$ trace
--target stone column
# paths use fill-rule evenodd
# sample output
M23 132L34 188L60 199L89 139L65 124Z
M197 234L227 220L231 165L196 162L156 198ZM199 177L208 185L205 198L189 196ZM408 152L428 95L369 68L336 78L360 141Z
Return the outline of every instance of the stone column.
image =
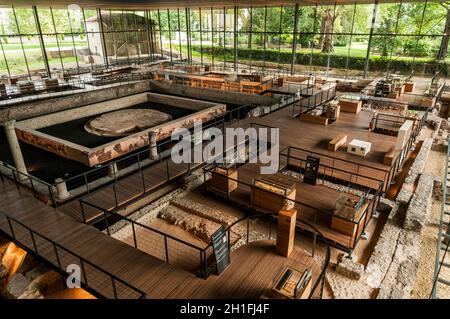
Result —
M158 158L158 153L157 144L156 133L154 132L150 132L149 135L150 156L150 159L154 160Z
M112 177L113 178L117 176L118 172L117 164L115 162L110 164L109 163L108 170L108 177Z
M22 180L27 178L28 173L23 157L20 147L18 139L14 128L15 120L11 120L4 123L4 127L10 151L11 152L16 169L23 174L19 174L18 178Z
M57 178L56 180L55 178L56 190L56 196L57 200L64 200L70 197L71 196L67 189L66 182L61 178Z

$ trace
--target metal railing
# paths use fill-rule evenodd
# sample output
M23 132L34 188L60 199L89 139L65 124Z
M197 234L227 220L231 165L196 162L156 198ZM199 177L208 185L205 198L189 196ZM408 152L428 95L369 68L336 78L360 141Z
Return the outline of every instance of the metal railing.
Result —
M346 160L342 160L342 168L336 167L335 162L327 163L320 162L318 169L318 176L322 182L327 181L344 185L361 191L364 193L368 192L373 195L375 190L375 192L382 191L384 181L370 175L372 174L364 175L360 175L360 169L352 170L354 169L345 169ZM280 171L285 170L290 170L302 175L305 172L307 164L307 158L298 157L294 155L293 147L288 147L280 151Z
M343 159L337 157L316 152L292 146L289 146L280 151L280 156L285 156L285 157L297 160L306 161L307 156L313 156L320 159L320 165L323 169L323 173L331 177L335 177L336 172L343 172L341 179L350 182L361 185L365 182L370 185L375 182L374 189L378 188L379 183L383 183L385 188L388 181L389 170L386 170L355 162ZM289 163L287 164L291 165L294 163Z
M333 238L328 238L324 234L324 238L331 242L336 247L347 252L351 252L356 246L360 238L372 216L375 207L375 203L379 200L379 193L374 193L377 195L368 196L366 201L367 205L357 219L349 219L339 215L335 215L331 212L326 212L307 204L280 194L276 194L268 190L261 188L257 189L271 197L276 197L281 202L291 202L298 210L298 220L305 225L313 225L316 230L322 227L328 229L331 218L336 218L352 224L356 227L356 236L343 235L339 243ZM229 176L223 177L228 183L232 182L236 184L241 193L245 191L248 195L248 199L244 201L241 199L235 198L233 192L226 192L211 185L211 182L206 182L206 190L230 201L240 208L244 207L248 210L257 213L274 214L274 212L260 206L250 203L250 197L251 189L256 186L252 184ZM214 174L215 166L204 168L204 174ZM301 227L304 232L315 235L309 226Z
M408 116L399 116L391 114L385 113L374 113L372 120L372 129L374 132L387 134L388 135L396 136L400 128L404 123L405 121L409 120L413 121L412 131L415 131L416 127L420 122L419 118Z
M108 211L101 207L86 201L83 198L79 200L83 212L89 212L89 209L102 212L100 220L104 223L106 235L122 241L144 252L168 263L179 267L185 270L192 272L205 279L210 275L208 259L210 260L213 253L211 245L201 247L170 235L150 226L134 220L132 218L123 216L113 211ZM118 228L118 225L122 226L120 230L113 232L113 230ZM129 236L124 235L118 236L126 231Z
M394 181L397 173L402 169L403 165L407 158L412 146L423 127L427 119L429 111L426 111L423 115L419 122L414 124L413 130L408 140L390 168L389 173L385 182L385 191L386 191L390 183Z
M206 280L211 274L216 272L216 268L213 245L212 242L201 246L188 242L176 237L163 232L149 225L144 224L129 217L123 216L115 212L108 212L103 209L103 220L105 224L105 232L109 236L122 241L133 247L170 264L176 266L193 273ZM242 245L248 244L253 241L268 239L273 241L272 232L272 225L277 217L265 214L259 214L257 215L251 215L240 218L225 228L228 239L228 244L230 251ZM320 296L322 296L324 276L330 260L330 250L329 245L325 238L315 227L306 222L315 232L315 236L319 236L326 246L325 258L320 273L314 283L309 297L311 298L316 292L317 287L322 283ZM80 205L87 207L93 207L100 210L101 208L86 202L80 199ZM255 231L260 235L255 237L257 240L252 240L252 225L255 224ZM261 226L261 219L268 223L265 228ZM261 227L267 231L261 238ZM117 222L110 225L108 221L113 219ZM315 246L315 241L312 250L312 256L314 256Z
M168 140L158 143L156 147L158 155L157 160L149 161L150 156L151 146L135 153L110 162L106 165L100 166L72 177L64 178L62 182L65 182L69 191L78 188L85 188L85 193L90 194L94 189L90 185L91 182L100 178L107 178L108 174L108 167L112 166L116 166L119 171L134 164L136 167L133 172L137 171L143 176L142 170L150 165L168 159L170 152L170 148L175 141ZM227 127L238 126L242 120L246 120L251 110L255 109L254 105L247 104L228 111L224 114L217 115L207 123L203 123L202 128L204 131L210 128L218 128L223 130ZM295 95L292 95L283 101L269 107L267 111L259 116L263 116L287 106L295 100ZM116 183L119 177L126 176L123 174L119 174L113 169L113 176L110 176L110 182ZM256 125L255 123L246 123L242 128L250 127ZM193 168L186 164L186 172ZM166 169L166 175L170 177L170 172ZM142 180L142 185L145 185L145 180ZM191 127L190 131L194 130ZM54 183L55 188L57 183Z
M0 108L5 108L11 105L45 99L84 93L133 83L152 78L152 73L158 67L151 65L147 66L143 63L139 64L129 64L127 63L123 65L134 69L127 73L122 73L112 74L113 69L109 66L101 65L86 68L82 70L78 69L64 70L64 75L62 75L57 87L45 87L45 78L36 80L27 80L32 86L20 93L18 84L5 86L5 90L0 91ZM94 75L87 73L94 72Z
M304 89L300 91L300 95L305 98L298 99L300 100L293 104L292 109L292 116L296 117L303 113L305 113L335 98L336 94L336 88L337 87L333 86L328 89L324 90L314 94L314 87Z
M450 286L450 263L449 259L450 229L450 211L448 207L450 203L447 199L448 195L448 189L450 183L448 179L448 175L450 162L450 141L447 146L447 151L445 164L445 168L442 185L442 201L440 217L436 251L434 275L432 291L429 298L436 299L440 298L439 289L443 285ZM448 294L440 296L448 299Z
M330 180L330 177L334 178L334 182L339 181L347 181L346 186L357 190L361 192L358 205L361 207L365 206L359 217L355 219L347 218L343 216L335 215L333 217L355 225L357 236L349 236L347 244L335 243L338 248L349 251L354 249L372 216L373 212L378 204L384 187L383 181L369 176L358 176L358 172L349 171L341 169L321 163L319 169L319 173L323 181ZM294 199L289 198L285 195L277 194L263 188L258 188L258 190L268 195L277 197L280 202L288 201L300 208L300 217L303 215L302 221L308 219L315 228L319 225L328 228L329 221L332 216L332 212L325 212L312 206ZM258 207L249 201L242 202L242 197L239 199L233 197L232 192L226 192L211 185L211 181L206 182L208 180L207 175L213 175L220 164L213 163L203 169L204 179L206 183L206 189L211 190L216 194L227 199L241 207L243 205L249 210L268 214L275 213L265 209L264 207ZM292 155L292 153L284 154L284 151L289 149L289 147L279 152L280 172L286 169L293 169L299 173L304 172L304 168L306 160ZM234 183L237 189L248 192L250 194L255 185L231 176L220 174L221 178L226 179L225 184ZM255 154L250 154L251 148L245 149L246 155L246 159L245 163L235 163L236 170L240 166L245 165L253 159ZM364 178L371 181L371 185L363 187L358 184L358 179ZM286 161L283 165L282 157L286 157ZM343 178L348 175L347 179ZM340 176L335 176L339 173Z
M4 162L0 161L0 177L3 181L4 176L13 180L15 184L18 189L22 186L27 187L32 193L34 197L46 202L50 201L50 204L55 208L58 204L56 197L55 186L44 181L32 175L23 173L19 171L14 167Z
M8 229L4 228L3 231L19 246L49 264L63 276L66 277L70 275L67 271L68 266L74 264L78 265L81 269L81 276L80 280L82 287L91 292L95 295L103 298L126 299L130 298L142 299L146 298L146 294L142 291L116 276L108 271L89 261L38 232L23 223L0 210L0 215L4 219L3 225L8 225Z

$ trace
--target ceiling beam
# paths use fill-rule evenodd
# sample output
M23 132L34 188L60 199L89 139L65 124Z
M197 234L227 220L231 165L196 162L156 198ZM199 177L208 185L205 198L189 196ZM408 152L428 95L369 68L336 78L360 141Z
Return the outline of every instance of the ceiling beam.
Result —
M121 0L41 0L14 0L10 4L2 3L0 7L7 7L14 3L15 7L36 5L38 7L46 7L51 6L55 8L65 8L71 4L76 4L86 9L104 8L137 9L185 8L186 7L231 7L235 6L244 7L251 6L256 7L265 5L270 6L289 5L293 6L297 3L301 6L313 5L317 4L322 5L334 5L335 1L338 4L354 4L355 2L363 4L370 4L376 2L373 0L360 0L356 1L348 0L297 0L299 1L291 0L220 0L222 1L214 0L133 0L129 1ZM401 0L382 0L378 3L397 3ZM423 2L426 0L410 1L402 1L405 2Z

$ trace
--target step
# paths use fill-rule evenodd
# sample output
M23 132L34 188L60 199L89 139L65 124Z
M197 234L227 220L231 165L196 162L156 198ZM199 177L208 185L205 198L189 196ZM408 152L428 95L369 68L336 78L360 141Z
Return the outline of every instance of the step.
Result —
M450 264L445 262L441 262L441 265L445 267L450 268Z
M439 282L446 285L450 286L450 281L447 280L442 278L438 278L438 282Z

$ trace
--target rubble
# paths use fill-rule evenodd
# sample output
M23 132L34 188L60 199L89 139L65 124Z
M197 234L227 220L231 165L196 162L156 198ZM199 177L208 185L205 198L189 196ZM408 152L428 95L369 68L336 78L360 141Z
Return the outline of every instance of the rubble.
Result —
M433 141L432 148L430 149L442 152L447 152L449 136L448 132L449 130L449 125L448 120L442 120L441 124L439 129L433 132Z
M380 197L379 203L376 209L379 212L389 214L394 208L396 204L395 201L388 199L384 197Z
M363 274L364 272L364 266L361 264L353 261L349 258L344 257L336 266L336 272L351 279L354 279L359 280Z
M433 140L432 138L428 138L424 140L420 150L417 155L414 162L410 168L407 176L404 181L403 185L397 197L396 202L407 206L415 190L415 185L419 175L423 173L430 150L432 145Z
M210 243L213 233L219 229L221 225L207 218L201 217L197 215L189 213L175 206L169 205L162 210L158 216L160 218L170 223L180 227L185 230L207 243Z
M40 293L38 289L34 288L35 289L27 290L16 299L44 299L44 296Z
M171 205L172 205L201 217L207 218L217 223L221 224L225 227L227 227L234 223L238 219L235 217L230 215L226 215L222 212L216 209L209 207L198 202L183 198L176 198L171 201Z
M32 290L36 289L41 293L45 294L47 291L50 285L61 279L61 276L56 272L52 270L51 270L42 274L37 277L31 282L27 288L27 290Z

